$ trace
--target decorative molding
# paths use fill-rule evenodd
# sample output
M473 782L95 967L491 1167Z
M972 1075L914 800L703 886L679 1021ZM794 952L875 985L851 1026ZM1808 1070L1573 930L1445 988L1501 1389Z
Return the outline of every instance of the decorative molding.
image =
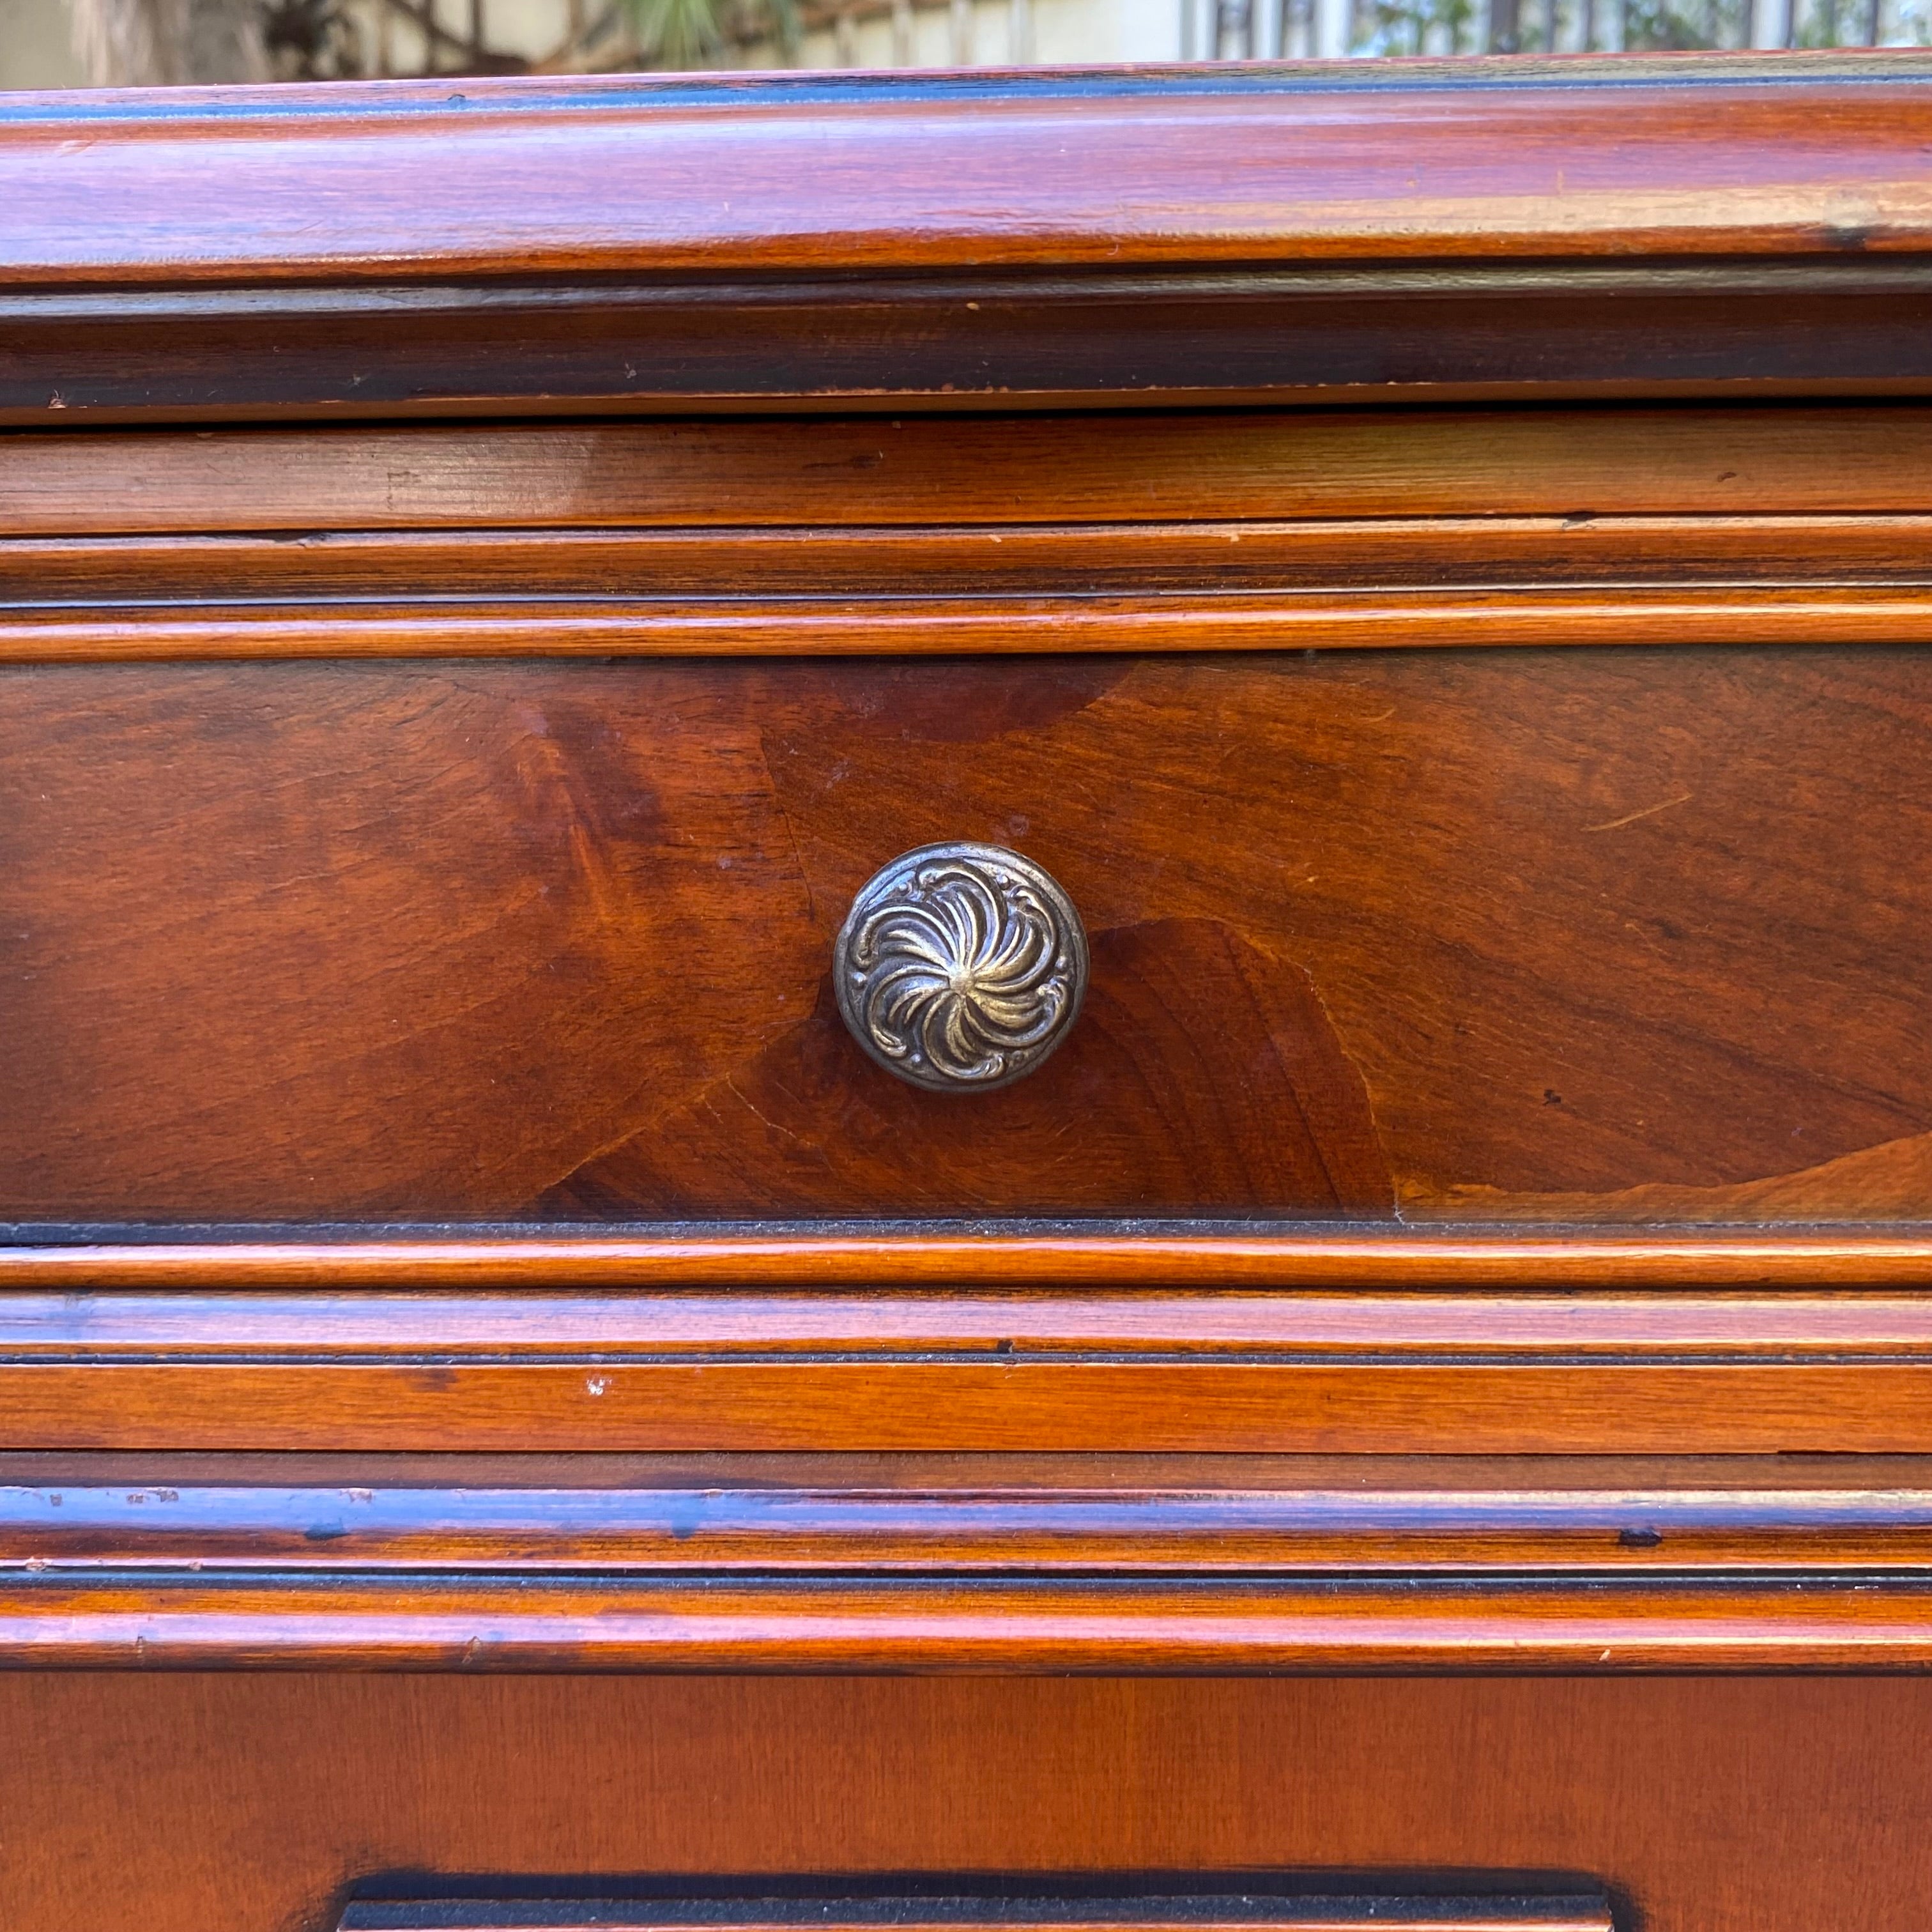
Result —
M1154 1471L1071 1488L1027 1480L1026 1460L902 1460L882 1471L820 1469L814 1486L717 1458L657 1489L596 1487L580 1471L541 1467L533 1488L468 1487L463 1458L426 1489L342 1456L335 1486L289 1487L254 1481L89 1484L86 1458L67 1458L64 1478L0 1460L0 1474L31 1478L0 1490L0 1665L63 1667L860 1671L1630 1670L1932 1668L1931 1494L1921 1460L1904 1478L1868 1462L1800 1472L1774 1489L1747 1462L1565 1471L1547 1463L1411 1463L1405 1488L1228 1458L1181 1472L1192 1487L1160 1486ZM161 1479L179 1457L150 1460Z
M1541 66L1426 62L1355 75L1332 65L958 76L733 75L729 82L646 78L407 82L16 102L0 151L0 204L8 209L0 420L422 412L984 403L1007 409L1061 400L1732 393L1932 387L1924 332L1923 56L1886 52Z
M1932 1450L1932 1298L1803 1292L1802 1246L1780 1255L1792 1288L1778 1293L1567 1293L1549 1279L1562 1244L1524 1242L1516 1292L1297 1292L1284 1287L1184 1292L1160 1288L1157 1251L1142 1286L1056 1292L1010 1274L1002 1290L943 1288L934 1275L859 1292L838 1286L868 1278L865 1252L826 1246L820 1288L760 1288L741 1267L740 1285L703 1292L699 1276L651 1293L596 1286L597 1270L555 1244L548 1280L576 1284L560 1294L498 1263L494 1291L425 1266L416 1292L371 1292L298 1268L292 1292L215 1281L180 1254L140 1293L20 1289L0 1295L0 1445L19 1449L550 1452L1065 1451L1277 1454L1923 1453ZM997 1246L980 1249L982 1281L1001 1280ZM1357 1256L1356 1282L1397 1275ZM378 1276L412 1278L393 1251Z
M262 1228L0 1227L0 1291L204 1290L550 1288L596 1289L812 1288L864 1282L879 1287L1235 1289L1572 1290L1909 1290L1932 1286L1932 1228L1921 1224L1661 1228L1469 1227L1450 1232L1397 1226L1208 1222L1060 1223L1017 1220L997 1222L638 1224L451 1230L384 1226L311 1231ZM1589 1304L1568 1304L1587 1324Z
M1613 1932L1610 1906L1601 1893L1580 1889L1550 1894L1456 1890L1450 1874L1432 1895L1372 1890L1351 1874L1348 1892L1278 1893L1251 1874L1239 1894L1197 1892L1118 1898L1051 1897L1050 1881L1037 1882L1035 1895L1005 1898L994 1894L832 1898L798 1888L790 1895L742 1900L536 1897L529 1878L517 1880L500 1898L358 1898L346 1906L338 1932L560 1932L592 1926L617 1932L1343 1932L1366 1927L1379 1932Z

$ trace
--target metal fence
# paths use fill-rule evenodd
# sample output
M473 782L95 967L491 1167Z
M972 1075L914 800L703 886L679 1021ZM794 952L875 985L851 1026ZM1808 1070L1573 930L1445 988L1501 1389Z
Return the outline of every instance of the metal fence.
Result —
M1185 60L1352 56L1919 46L1932 42L1932 0L1181 0L1181 56Z

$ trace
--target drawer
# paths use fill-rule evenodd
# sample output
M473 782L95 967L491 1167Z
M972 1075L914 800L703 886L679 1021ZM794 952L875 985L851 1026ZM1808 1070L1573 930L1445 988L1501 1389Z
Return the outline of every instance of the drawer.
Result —
M1824 645L833 660L395 661L16 666L0 676L0 839L4 854L0 1210L14 1222L512 1221L983 1214L1640 1222L1912 1218L1932 1178L1932 1044L1919 941L1932 911L1932 718L1919 646ZM1050 1058L998 1091L928 1093L892 1076L859 1049L833 997L832 948L855 892L896 854L944 840L982 841L1037 861L1070 895L1091 946L1084 1008Z
M1618 1932L1897 1932L1922 1922L1926 1891L1920 1822L1932 1792L1932 1686L1906 1678L1755 1678L860 1679L189 1672L0 1676L0 1715L25 1749L0 1768L16 1843L3 1892L15 1922L61 1931L244 1932L664 1923L622 1908L568 1917L560 1901L638 1894L760 1896L774 1916L805 1900L838 1926L827 1894L1021 1888L1104 1898L1133 1887L1184 1894L1238 1874L1249 1886L1436 1892L1440 1932L1456 1924L1442 1893L1461 1892L1466 1932L1598 1932L1606 1891ZM137 1809L155 1841L142 1858L102 1858L100 1849ZM1504 1914L1494 1894L1568 1892L1568 1913ZM1367 1924L1418 1924L1387 1896ZM368 1895L441 1900L409 1915Z

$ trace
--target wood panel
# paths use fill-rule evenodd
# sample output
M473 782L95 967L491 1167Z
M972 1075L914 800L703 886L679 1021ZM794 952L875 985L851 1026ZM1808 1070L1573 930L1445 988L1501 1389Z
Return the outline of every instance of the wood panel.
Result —
M1228 1927L1262 1927L1268 1932L1340 1932L1368 1924L1390 1932L1614 1932L1607 1901L1593 1894L1409 1896L1361 1888L1348 1894L1217 1894L1054 1902L972 1894L952 1898L877 1895L850 1900L759 1900L616 1899L357 1900L346 1907L340 1932L495 1932L604 1926L618 1932L668 1932L700 1924L768 1932L807 1923L844 1932L884 1924L928 1932L941 1927L1079 1927L1102 1932L1150 1926L1166 1932L1222 1932Z
M10 537L263 532L298 532L308 544L335 532L451 529L903 529L1319 520L1555 516L1579 548L1600 535L1576 536L1592 518L1924 515L1932 507L1932 407L1896 404L1603 410L1192 412L1045 416L248 428L170 436L149 433L22 434L0 439L0 520ZM1118 547L1112 571L1157 562ZM358 586L409 596L409 579Z
M704 1296L382 1294L10 1296L0 1304L0 1444L16 1448L434 1451L967 1450L1206 1453L1922 1454L1932 1450L1932 1314L1918 1297L1165 1295L1146 1291L1046 1295L750 1294Z
M944 76L475 81L457 100L440 80L344 90L45 100L9 122L0 174L22 227L14 272L22 283L130 285L583 273L883 269L1508 256L1532 261L1630 254L1800 256L1915 252L1932 242L1918 144L1925 63L1897 56L1875 60L1614 64L1550 72L1460 64L1351 78L1319 65L1235 76L1158 70L1130 76L1045 74L964 86Z
M1921 1222L1932 1166L1932 1048L1915 934L1932 914L1923 667L1913 650L1830 648L871 663L295 665L14 669L0 686L0 842L7 866L0 1203L14 1222L532 1220L550 1223L898 1213L1646 1223ZM1087 1019L1040 1075L964 1106L904 1090L856 1053L824 995L831 936L857 885L898 850L958 836L1016 844L1063 880L1094 934L1098 970ZM1760 1256L1659 1262L1753 1280Z
M841 600L854 613L883 598L949 602L1004 597L1017 618L1044 598L1160 602L1192 593L1230 598L1264 592L1393 592L1432 601L1461 590L1728 591L1744 604L1769 590L1916 590L1932 576L1932 515L1915 512L1794 514L1743 510L1736 513L1332 517L1134 523L1128 542L1118 524L850 525L309 531L292 542L283 533L9 536L0 539L0 604L16 621L62 612L132 626L151 614L182 622L201 606L230 622L266 601L275 616L326 610L346 626L357 607L375 599L425 622L437 605L481 605L494 614L539 598L548 608L614 608L642 620L654 606L731 600L754 610ZM1012 481L1016 496L1041 488L1038 466Z
M1331 67L999 76L572 80L141 98L46 97L10 111L0 155L9 272L1 287L0 420L206 419L216 416L698 407L1250 398L1915 391L1932 386L1922 326L1928 223L1919 148L1925 64L1886 53L1524 67L1456 63L1352 75Z
M0 1547L9 1574L159 1586L178 1573L465 1578L658 1573L844 1577L986 1575L1321 1576L1767 1578L1812 1584L1932 1571L1932 1460L1913 1456L1477 1457L866 1454L632 1456L103 1454L0 1452Z
M428 1576L659 1573L875 1576L878 1574L1165 1574L1172 1577L1352 1575L1796 1577L1932 1570L1932 1461L1923 1456L1255 1456L1252 1455L219 1455L52 1451L0 1454L0 1543L11 1571L134 1584L179 1573L352 1574L411 1591Z
M1196 1890L1213 1874L1249 1883L1429 1880L1436 1889L1593 1880L1614 1895L1618 1922L1662 1932L1891 1932L1917 1922L1925 1899L1922 1822L1932 1798L1932 1683L1896 1678L1166 1681L661 1678L183 1674L0 1674L0 1725L16 1746L0 1764L12 1851L0 1876L0 1910L46 1932L140 1924L150 1932L258 1932L263 1925L331 1928L352 1889L475 1897L481 1881L538 1898L560 1889L825 1892L879 1888ZM141 1820L142 1856L124 1856L131 1818Z
M1522 1582L1299 1585L1282 1579L1231 1585L1102 1579L1058 1584L871 1582L836 1588L776 1581L553 1580L418 1586L368 1579L215 1580L196 1577L130 1588L127 1580L0 1582L0 1664L54 1669L645 1671L1194 1673L1656 1671L1932 1671L1932 1588L1919 1582L1864 1581L1852 1587L1672 1582L1577 1589Z

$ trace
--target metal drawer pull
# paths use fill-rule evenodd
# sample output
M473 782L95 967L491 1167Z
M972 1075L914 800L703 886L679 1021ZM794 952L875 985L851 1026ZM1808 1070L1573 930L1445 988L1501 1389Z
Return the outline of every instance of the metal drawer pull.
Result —
M1053 1052L1072 1027L1083 1001L1090 968L1086 933L1065 890L1037 864L1007 849L968 842L924 846L899 856L878 872L859 892L836 941L834 974L840 1011L859 1043L880 1065L908 1082L932 1091L962 1092L1000 1088L1033 1071Z

